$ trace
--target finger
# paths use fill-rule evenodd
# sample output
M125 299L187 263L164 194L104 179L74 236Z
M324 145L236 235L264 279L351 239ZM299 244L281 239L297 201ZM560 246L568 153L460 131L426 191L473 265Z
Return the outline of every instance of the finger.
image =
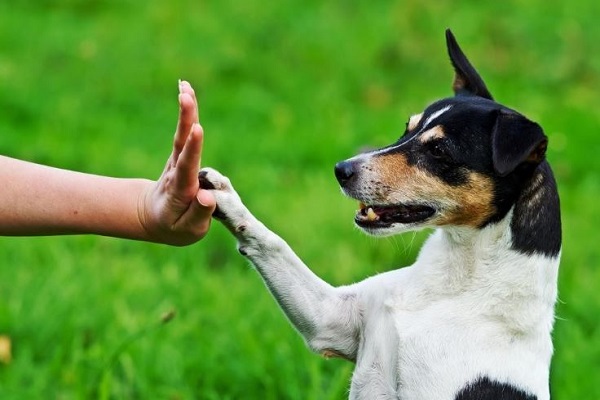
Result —
M173 148L174 160L176 162L184 146L191 130L193 124L198 122L197 109L194 94L189 91L190 88L185 85L180 85L180 93L178 97L180 107L179 110L179 116L176 130L174 138Z
M184 146L188 137L195 119L195 108L192 97L185 93L180 94L178 99L180 105L178 122L174 138L173 147L174 159L176 161Z
M199 186L197 177L199 169L203 139L203 128L197 123L192 126L191 132L182 150L179 158L176 163L175 178L175 189L179 192L197 191Z
M196 96L195 91L189 82L185 81L180 81L180 93L185 93L189 95L192 99L193 100L195 109L194 116L195 117L194 122L197 123L199 122L198 115L198 105Z

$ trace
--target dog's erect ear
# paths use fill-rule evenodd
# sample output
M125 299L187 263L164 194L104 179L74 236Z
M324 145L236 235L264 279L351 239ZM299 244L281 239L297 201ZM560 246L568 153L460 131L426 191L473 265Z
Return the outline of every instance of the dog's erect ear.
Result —
M536 123L515 112L499 109L497 119L492 134L492 146L493 164L496 171L500 176L506 176L523 163L528 163L536 165L543 161L545 156L547 145L547 138L544 134L542 128Z
M447 48L450 59L455 71L455 78L452 86L456 95L472 95L482 97L493 101L493 98L482 79L465 55L459 46L455 38L450 29L446 29L446 34Z

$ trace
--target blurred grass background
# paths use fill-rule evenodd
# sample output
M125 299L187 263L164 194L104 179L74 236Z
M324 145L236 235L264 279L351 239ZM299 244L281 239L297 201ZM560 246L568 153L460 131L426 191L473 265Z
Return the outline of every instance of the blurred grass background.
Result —
M413 261L426 233L376 241L361 234L351 226L355 204L341 196L331 170L335 162L354 154L361 146L382 146L396 139L409 115L420 112L428 102L450 94L451 71L444 46L444 28L450 27L497 99L541 123L550 138L549 157L559 181L563 206L564 240L551 388L555 399L600 399L600 330L599 199L600 193L600 24L600 3L594 0L571 2L544 0L490 2L470 1L255 1L13 0L0 2L0 153L54 166L113 176L158 178L167 157L177 112L177 79L188 79L198 91L206 140L203 162L228 174L253 212L290 243L313 270L332 284L345 284ZM0 238L0 334L11 337L14 360L0 366L0 399L345 399L352 365L339 360L323 360L306 349L258 278L234 249L234 240L217 223L204 241L184 249L98 237ZM178 314L168 323L161 323L161 315L174 311Z

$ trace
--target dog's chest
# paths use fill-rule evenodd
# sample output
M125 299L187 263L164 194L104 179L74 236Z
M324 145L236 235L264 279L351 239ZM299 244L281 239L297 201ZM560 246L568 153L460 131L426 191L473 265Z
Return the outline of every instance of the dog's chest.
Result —
M382 399L441 398L442 393L446 393L450 400L461 384L445 378L448 374L449 365L460 360L471 346L476 347L470 328L476 323L460 314L461 305L437 303L419 306L414 298L411 304L404 304L404 297L389 290L384 296L378 296L378 302L372 302L366 314L362 345L359 350L359 356L353 379L353 391L355 399L372 398L374 392Z
M444 297L427 295L421 291L406 289L409 285L406 281L401 292L389 287L384 290L380 287L364 305L365 324L352 386L352 399L373 398L372 394L377 393L381 399L416 399L431 398L451 400L467 384L483 374L492 378L504 376L526 376L546 368L539 363L540 357L529 339L515 336L502 319L490 317L475 296L464 295Z

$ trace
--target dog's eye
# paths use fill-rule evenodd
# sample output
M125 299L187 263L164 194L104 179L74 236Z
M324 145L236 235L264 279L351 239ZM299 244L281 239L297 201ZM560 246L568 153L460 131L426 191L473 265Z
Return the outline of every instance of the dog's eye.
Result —
M433 158L443 160L448 160L449 158L448 152L446 150L442 145L440 142L433 142L427 146L427 150L428 154L432 156Z

